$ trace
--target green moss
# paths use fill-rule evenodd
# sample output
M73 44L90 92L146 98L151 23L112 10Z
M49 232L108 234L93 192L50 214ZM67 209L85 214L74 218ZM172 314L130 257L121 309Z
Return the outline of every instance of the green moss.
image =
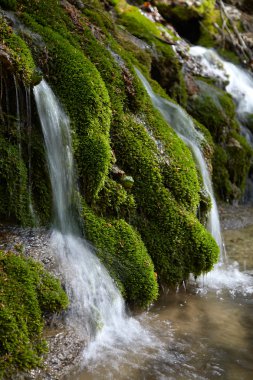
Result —
M216 87L201 80L195 80L199 88L199 93L195 96L188 99L188 110L196 119L205 124L211 133L216 144L213 160L213 165L214 169L213 178L215 190L217 194L221 199L232 202L234 199L239 200L243 193L246 179L249 171L251 156L250 148L243 137L239 135L239 126L236 118L235 105L230 95L221 90Z
M228 169L230 177L231 182L240 189L238 196L239 199L243 194L245 189L246 181L248 176L252 158L253 156L253 150L249 145L245 138L238 133L233 131L231 135L226 148L228 156Z
M174 284L188 277L190 272L198 273L210 270L218 255L218 248L210 235L198 221L194 215L185 211L175 200L170 192L165 188L156 153L156 147L145 130L144 126L133 121L129 116L122 125L118 125L114 133L114 147L120 166L135 179L135 184L132 190L137 206L137 213L135 224L139 231L153 261L161 283Z
M0 16L0 34L1 36L0 40L3 47L9 57L11 68L15 75L20 77L23 82L28 85L32 83L35 73L35 65L30 51L24 40L19 36L13 32L12 28L8 25L2 16Z
M216 144L213 159L213 178L214 188L215 192L219 198L224 200L228 202L234 200L233 187L229 177L229 173L227 168L228 166L228 156L226 151L220 146Z
M93 207L94 210L101 215L112 217L117 217L123 218L127 220L131 218L131 216L135 211L135 206L136 208L135 202L133 196L126 191L122 185L109 178L106 181L104 186L100 193L98 198Z
M226 60L233 63L233 64L238 65L240 64L240 60L238 56L232 51L227 50L223 48L218 48L217 51L220 56Z
M137 232L128 224L123 220L105 219L97 216L88 208L84 207L85 228L87 238L96 246L97 254L107 268L111 275L115 280L129 304L143 307L148 305L157 298L158 292L158 288L154 271L154 267L141 238Z
M49 57L48 68L49 80L71 118L72 126L76 133L76 145L75 156L77 160L80 188L90 202L97 194L103 185L105 179L108 172L111 159L111 154L109 140L109 132L111 113L109 97L104 84L96 68L85 56L81 51L74 47L63 37L49 28L39 26L27 15L26 20L36 31L40 33L47 45Z
M46 352L47 348L45 342L42 338L43 322L43 313L48 312L57 312L67 307L68 303L67 297L61 288L59 281L55 279L46 272L44 270L41 265L30 259L26 259L20 255L16 255L10 252L6 253L0 251L0 281L1 285L0 300L0 328L1 332L0 341L0 376L4 376L9 379L14 371L28 370L42 364L42 354Z
M160 83L163 88L165 88L169 95L183 104L186 100L186 95L185 86L180 64L172 47L165 42L163 42L164 34L169 34L169 31L162 24L154 23L144 16L137 7L131 6L122 0L117 3L115 7L119 15L120 19L119 21L124 25L131 34L147 42L155 50L155 54L152 54L151 72L151 76ZM175 36L171 35L172 40L178 39Z
M196 95L188 99L187 111L197 120L208 128L215 142L224 143L227 139L228 133L232 130L238 130L238 124L236 120L235 106L230 95L219 89L201 80L196 80L199 91Z
M201 21L200 28L200 37L197 43L202 46L209 47L214 47L218 44L217 39L217 30L214 25L216 24L220 26L221 27L222 22L219 10L218 9L214 9L205 15L204 19Z
M0 207L0 217L4 220L8 220L13 217L15 221L25 225L29 224L30 218L27 189L27 169L20 155L19 149L17 144L12 144L6 139L0 136L0 200L1 198Z

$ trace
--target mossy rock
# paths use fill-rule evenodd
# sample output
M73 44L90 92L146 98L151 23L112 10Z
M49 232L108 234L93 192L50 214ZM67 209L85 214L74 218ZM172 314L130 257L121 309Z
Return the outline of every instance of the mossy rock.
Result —
M33 82L36 69L34 61L30 50L25 42L21 37L14 33L12 28L6 22L2 15L0 15L0 29L2 48L6 55L7 60L2 63L9 70L19 79L23 81L26 85L30 85Z
M228 156L228 165L227 165L230 177L231 182L239 189L239 196L236 198L238 199L242 197L245 189L246 184L246 180L248 176L253 155L253 151L252 149L244 137L239 134L240 133L232 132L227 144L226 149Z
M36 367L42 365L42 356L47 350L47 346L45 341L42 337L44 323L43 318L44 313L53 313L58 312L64 309L68 306L68 299L59 282L45 271L41 265L32 260L13 253L0 251L0 282L1 286L0 301L0 328L1 332L0 339L0 377L11 378L13 373L17 371L26 371Z
M193 214L187 212L183 207L178 204L170 191L165 187L156 152L156 146L149 136L143 125L135 123L130 116L122 125L118 125L114 135L113 144L120 166L135 179L135 184L132 190L136 203L137 213L134 224L139 231L153 261L160 283L175 284L187 278L191 271L197 274L211 269L218 256L218 247L213 239ZM198 197L198 192L195 188L196 194L192 189L192 194Z
M102 187L109 170L111 159L111 152L110 148L109 135L111 112L109 96L104 84L97 70L90 60L86 58L82 51L73 46L63 37L49 28L40 26L27 16L26 20L35 30L41 34L47 46L49 56L48 69L49 80L64 107L70 116L73 128L75 132L75 155L77 162L80 187L81 192L85 195L87 200L91 202Z
M176 5L175 2L167 2L163 0L155 0L154 2L161 14L166 18L178 17L177 18L185 21L194 18L201 18L214 10L215 2L214 0L205 0L201 1L199 6L195 5L189 6L186 1L184 2L179 2Z
M98 256L104 264L116 282L122 293L129 304L143 307L148 305L158 297L158 287L154 270L154 265L140 236L134 228L121 219L105 219L94 214L91 210L84 206L83 210L84 214L86 237L94 244Z
M27 170L24 162L20 156L20 152L17 144L11 144L7 139L0 136L0 219L7 221L12 221L20 223L24 225L30 224L29 201L27 191Z
M195 82L199 91L188 99L187 110L190 114L207 128L210 132L213 138L216 143L225 143L231 130L238 131L239 129L238 123L236 119L236 109L231 96L224 91L202 80L197 79Z
M239 125L236 116L236 109L231 96L220 89L205 81L197 79L196 83L199 89L198 93L188 98L188 105L187 109L196 119L207 127L211 134L216 144L213 159L213 177L214 187L217 195L223 200L231 202L234 200L239 200L243 193L245 186L245 182L249 171L251 158L251 150L245 139L239 135Z
M168 34L169 32L162 24L154 23L144 16L137 7L132 6L128 4L123 0L119 1L115 1L115 8L119 16L119 22L126 27L129 32L135 36L146 42L152 47L151 54L151 76L160 83L163 88L165 88L169 95L173 98L177 100L183 105L186 101L186 95L185 86L180 64L173 50L172 46L168 45L165 41L163 43L163 33ZM171 36L171 40L175 40L178 38L172 34Z

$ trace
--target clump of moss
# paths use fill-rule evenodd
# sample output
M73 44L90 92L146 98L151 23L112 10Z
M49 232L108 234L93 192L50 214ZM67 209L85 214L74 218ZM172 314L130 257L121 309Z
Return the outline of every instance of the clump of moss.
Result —
M108 217L123 218L127 220L131 218L131 216L135 211L135 207L136 207L133 195L128 192L122 185L122 184L115 181L110 178L108 178L105 183L105 184L100 193L98 198L93 206L93 208L100 214Z
M156 0L155 3L157 5L158 9L161 13L161 14L167 18L176 17L180 19L181 20L188 20L192 18L202 17L205 16L214 10L215 2L214 0L205 0L201 1L200 5L194 5L196 4L189 6L188 4L184 3L177 5L169 3L165 5L163 1Z
M42 364L42 356L47 350L46 343L42 337L42 333L44 324L43 319L43 314L58 312L64 309L68 306L67 296L61 287L59 281L54 278L45 271L41 265L30 259L25 259L22 255L18 255L13 253L0 251L0 282L1 286L0 299L0 328L1 332L0 341L0 377L4 376L10 378L13 372L31 369Z
M239 126L236 117L235 105L230 95L203 80L196 80L199 89L199 93L188 99L188 110L195 118L206 126L210 132L216 144L213 159L213 163L214 171L213 175L215 191L221 199L228 201L238 200L242 196L245 186L245 182L249 171L252 152L245 139L239 135Z
M144 41L145 41L151 46L155 53L151 55L151 76L160 83L163 88L165 88L169 95L173 98L177 100L182 104L184 104L186 100L186 95L185 86L180 64L174 52L172 47L165 42L163 42L164 37L163 36L170 33L162 24L154 23L144 16L137 7L131 6L122 0L116 2L116 9L120 18L119 20L127 29L130 33ZM171 34L171 40L175 40L178 38Z
M72 126L75 131L75 156L77 161L80 189L85 194L87 201L91 202L102 187L109 169L111 158L111 153L109 141L109 132L111 115L110 102L108 94L104 84L97 70L90 60L86 58L82 51L72 45L63 37L49 28L38 25L27 15L26 20L35 30L41 34L47 46L49 56L48 65L48 70L49 80L71 118Z
M198 221L194 215L189 213L176 202L172 194L166 189L156 153L155 145L149 137L143 125L137 123L129 116L125 121L114 130L113 145L121 167L135 179L135 184L132 191L136 201L137 209L135 224L139 231L153 261L161 283L174 284L179 282L188 277L190 272L200 273L210 270L218 255L218 248L210 235Z
M188 104L187 109L190 114L201 123L207 127L216 143L224 143L227 139L228 135L231 130L238 130L238 123L236 119L236 110L231 96L224 91L202 80L196 80L199 91L196 95L188 99Z
M7 221L10 217L14 217L18 223L19 222L24 225L29 224L30 213L29 212L29 203L27 191L27 169L22 159L17 145L12 144L7 140L0 136L0 200L1 198L0 207L0 218Z
M109 271L111 275L115 280L129 304L143 307L148 305L158 297L158 288L152 260L151 260L140 236L134 228L121 219L118 220L99 217L94 214L91 210L84 206L85 229L87 238L96 246L97 254Z
M30 50L25 42L21 37L14 33L12 29L6 22L2 15L0 18L0 27L1 43L3 46L3 48L8 56L8 64L12 72L21 79L24 83L28 85L32 83L34 78L35 72L35 64L32 56Z

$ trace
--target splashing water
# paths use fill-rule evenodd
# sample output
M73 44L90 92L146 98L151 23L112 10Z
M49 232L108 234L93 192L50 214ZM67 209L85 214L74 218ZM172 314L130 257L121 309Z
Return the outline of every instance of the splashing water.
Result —
M243 69L231 63L224 60L213 50L198 46L190 48L190 53L192 57L195 57L200 65L203 75L212 78L219 79L223 81L227 81L226 91L231 95L235 102L237 107L237 112L239 119L243 122L249 114L253 113L253 77ZM203 279L198 282L201 288L201 291L205 291L209 288L217 291L218 292L222 289L228 289L233 294L239 292L252 294L253 292L252 277L247 274L240 271L237 261L232 263L217 264L213 271L207 274ZM241 132L245 137L249 144L253 146L253 137L250 131L241 124Z
M194 123L187 113L178 105L171 102L155 94L147 80L137 68L136 70L137 74L144 86L151 99L153 104L160 112L164 118L173 128L178 135L188 146L191 150L198 167L201 173L205 189L211 198L212 205L211 210L208 216L208 228L218 245L221 253L220 260L223 261L223 245L218 210L213 191L210 175L204 158L201 149L201 143L204 139L203 135L195 129Z
M84 365L94 365L103 359L117 356L124 360L124 355L127 350L138 352L145 344L151 347L158 345L157 340L142 328L137 320L126 315L124 302L117 288L107 272L88 244L81 236L75 216L74 209L79 207L76 194L77 188L75 181L70 129L69 120L63 111L58 101L47 83L43 81L33 89L44 136L48 165L52 187L55 212L55 225L51 239L52 246L56 254L71 304L67 317L67 322L77 330L78 334L83 336L90 342L84 353Z

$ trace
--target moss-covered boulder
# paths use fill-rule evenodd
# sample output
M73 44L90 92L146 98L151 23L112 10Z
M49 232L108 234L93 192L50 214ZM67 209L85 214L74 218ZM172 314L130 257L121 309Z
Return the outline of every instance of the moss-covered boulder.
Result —
M141 306L141 307L149 305L152 301L156 299L158 295L158 291L157 276L154 272L154 265L140 236L137 231L122 219L107 219L97 216L88 208L84 207L85 231L87 238L94 244L98 256L107 268L130 305Z
M67 296L60 286L60 282L47 273L41 265L32 260L13 253L0 251L0 355L0 377L11 378L14 371L28 370L42 364L42 354L47 351L47 346L45 341L42 337L44 323L43 318L44 313L55 313L67 308L68 302Z
M194 83L197 85L198 90L195 94L188 98L188 104L187 108L188 112L207 127L211 134L216 144L213 159L213 176L215 191L220 198L226 201L238 200L242 197L245 186L245 182L250 168L250 164L252 153L251 149L244 137L240 136L239 131L239 125L236 116L236 107L231 96L213 85L197 78Z
M118 125L114 133L114 149L121 167L134 177L135 183L132 192L136 201L137 212L134 223L139 231L143 240L154 263L160 283L174 284L188 278L190 272L198 273L210 270L218 255L218 248L214 240L197 219L193 213L189 212L176 201L169 189L169 185L164 180L156 153L157 149L154 142L150 138L144 126L136 122L129 116L122 125ZM191 188L190 192L194 200L198 195L198 189ZM172 150L169 157L173 158L173 153L177 159L177 152ZM196 210L193 203L189 210ZM185 154L187 154L188 148L184 146ZM180 163L177 168L180 172ZM178 146L183 143L178 142ZM173 137L179 140L177 136Z
M205 38L210 40L214 43L213 39L210 37L214 31L213 22L216 22L215 0L194 1L190 3L187 1L185 1L156 0L154 3L155 3L159 11L165 19L172 23L181 36L185 38L193 43L198 43L196 42L205 36Z
M229 133L233 130L238 131L239 129L238 123L236 119L236 112L235 105L230 95L218 88L202 80L198 79L195 82L198 91L192 96L188 98L187 110L194 118L207 127L216 143L226 143Z
M151 76L160 83L162 87L166 89L167 93L182 104L184 104L186 100L186 95L184 81L181 69L181 65L171 45L167 43L165 36L169 36L171 42L178 40L172 31L161 24L152 22L145 15L141 13L140 9L134 6L129 5L125 0L115 0L113 2L119 17L119 22L133 35L146 42L150 46L151 64Z

